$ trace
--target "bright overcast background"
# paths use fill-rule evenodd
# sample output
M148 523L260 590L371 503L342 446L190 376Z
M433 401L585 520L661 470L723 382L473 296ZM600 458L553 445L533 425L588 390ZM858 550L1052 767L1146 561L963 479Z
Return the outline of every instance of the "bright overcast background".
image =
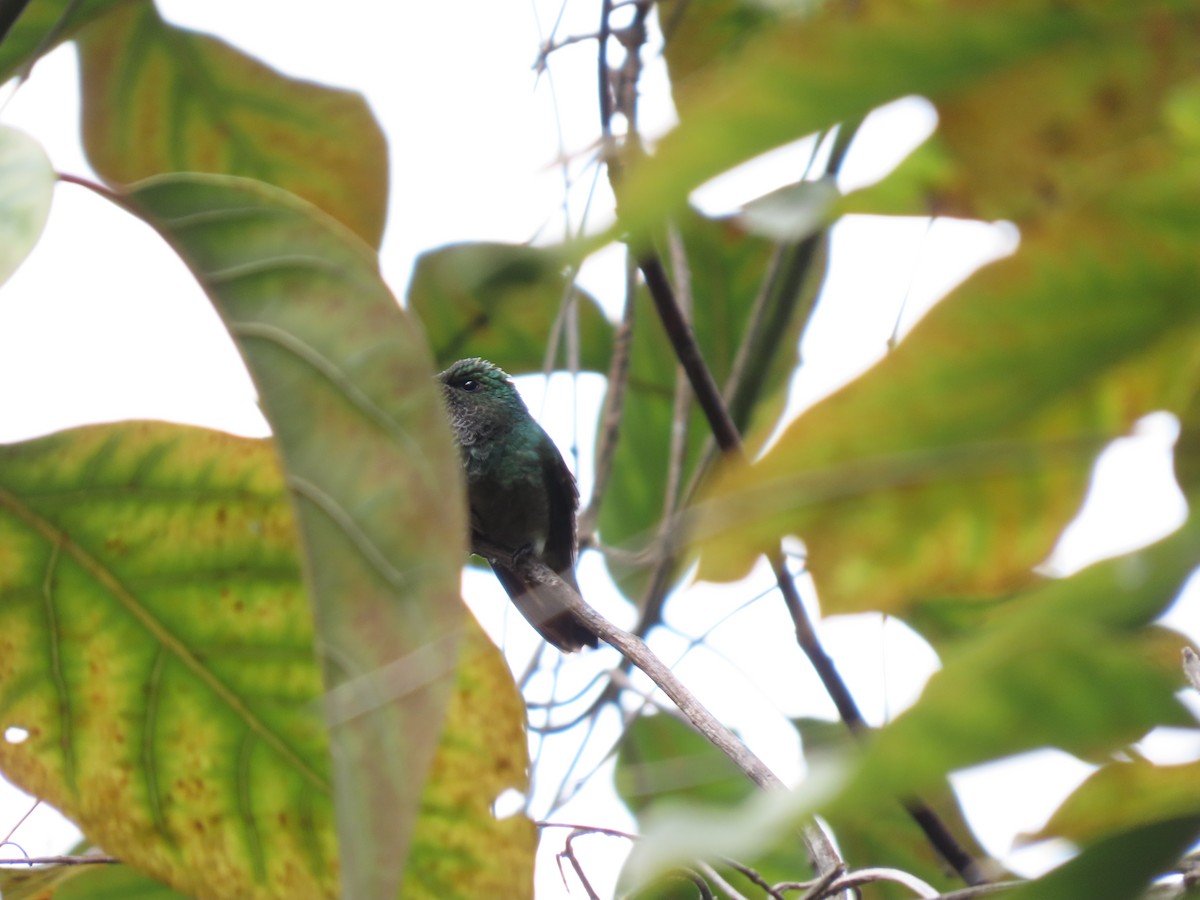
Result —
M333 4L311 0L160 0L159 8L174 23L213 33L291 75L365 93L390 142L391 208L381 264L394 292L402 297L415 255L447 242L481 239L520 242L562 234L564 211L578 225L596 171L592 161L598 132L594 41L578 42L551 55L548 75L532 70L540 45L556 26L558 38L594 31L600 5L582 0L488 0L397 5L355 0ZM256 435L267 434L249 378L216 315L180 261L147 227L86 190L60 184L46 231L38 247L0 294L0 441L14 441L91 422L150 417ZM793 388L793 411L810 404L868 367L944 293L981 263L1012 251L1018 240L1012 228L974 223L856 217L835 228L830 278L803 347L805 365ZM769 596L724 625L678 667L679 675L787 781L802 778L796 738L785 718L834 713L795 645L781 604ZM1180 525L1187 510L1169 469L1176 422L1164 414L1149 417L1103 456L1084 513L1066 534L1050 565L1063 572L1152 540ZM1055 858L1044 851L1011 852L1014 834L1034 830L1090 769L1064 753L1047 751L957 775L954 783L985 846L1019 872L1036 872ZM862 615L823 622L821 634L870 721L880 723L910 703L937 662L921 640L897 623ZM90 176L78 139L78 71L72 46L45 57L21 89L4 88L0 122L25 129L43 143L58 171ZM929 104L908 99L869 118L843 167L843 188L878 179L937 124ZM566 453L578 445L584 497L600 377L521 381L527 400ZM796 146L696 194L705 212L722 212L795 178L812 147ZM520 670L537 645L490 575L472 571L463 581L473 609ZM667 622L686 634L699 634L770 584L761 571L739 586L694 586L667 610ZM622 828L633 824L610 789L609 766L601 770L554 819ZM30 856L64 851L78 834L51 810L39 806L12 836ZM669 128L673 118L663 68L651 41L642 88L644 127L653 135ZM581 841L579 855L597 889L611 891L624 847L610 838ZM622 300L620 255L609 250L580 277L614 317ZM633 613L607 589L603 565L592 553L581 562L585 595L620 624L630 625ZM1195 733L1163 733L1146 742L1147 752L1160 761L1200 758ZM567 896L553 859L565 834L548 833L539 860L538 897ZM0 838L9 833L33 805L28 797L0 782ZM1194 583L1167 621L1200 640L1200 591ZM651 643L669 663L679 658L687 641L662 628ZM611 219L611 197L601 177L588 220L601 225ZM541 817L558 786L550 776L536 786L531 812ZM586 673L613 665L612 651L597 651ZM578 420L563 412L574 396L580 403Z

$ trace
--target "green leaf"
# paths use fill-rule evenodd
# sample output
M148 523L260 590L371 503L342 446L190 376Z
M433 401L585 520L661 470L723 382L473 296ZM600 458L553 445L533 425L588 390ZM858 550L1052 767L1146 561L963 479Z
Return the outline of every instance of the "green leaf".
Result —
M932 677L917 703L872 737L857 778L843 802L870 804L882 793L901 797L940 783L947 773L982 762L1050 745L1084 757L1117 751L1157 725L1186 725L1193 721L1173 695L1181 679L1144 653L1144 625L1167 607L1198 561L1194 526L1145 551L1091 567L1067 579L1051 581L1013 601L1014 608L973 639L963 638L945 650L943 669Z
M743 0L665 0L660 5L658 15L664 38L664 54L672 85L686 85L687 81L706 69L733 58L750 37L775 20L761 5Z
M615 777L617 792L634 814L641 814L653 804L669 801L680 802L692 801L721 806L732 806L742 802L754 791L754 787L732 763L705 738L670 715L639 716L627 729L619 747Z
M0 126L0 285L8 280L36 244L47 221L55 182L55 174L49 159L40 145L25 133L15 129Z
M939 139L955 161L962 191L938 198L941 209L988 219L1005 218L1022 224L1060 215L1064 208L1095 198L1105 199L1113 185L1141 172L1174 168L1145 138L1163 132L1164 108L1179 86L1200 75L1200 62L1194 54L1193 11L1188 3L1143 2L1084 5L1077 37L937 100ZM1048 15L1054 15L1051 3L1043 3Z
M665 715L641 716L628 727L620 745L615 776L617 792L644 825L682 810L694 810L702 817L745 814L759 800L759 791L731 762L706 739L674 717ZM740 863L752 865L767 881L804 880L811 872L803 846L796 831L785 829L750 839L747 852L737 858ZM637 897L669 897L676 884L670 880L641 888ZM735 885L743 884L744 875L725 865L723 857L712 861L727 879ZM694 849L700 854L700 843L705 840L703 826L690 836L698 842ZM756 889L745 882L745 888L753 895ZM669 852L682 852L676 843Z
M185 893L209 897L333 896L337 882L326 734L317 705L322 690L313 654L311 622L299 571L291 513L270 444L159 422L83 428L0 449L0 728L18 727L29 733L22 743L0 742L0 764L7 778L71 816L93 842Z
M289 507L274 448L267 442L161 423L135 423L82 429L0 449L0 651L0 728L22 727L30 734L24 743L0 742L0 765L8 778L63 810L109 852L192 895L236 898L338 895L326 732L319 713L321 686ZM405 897L528 896L536 842L531 823L521 816L497 822L489 806L504 789L527 790L523 705L500 653L468 618L446 721L421 797L405 882ZM0 871L5 898L179 897L129 865L102 870L65 866L40 871Z
M345 892L354 896L395 896L424 778L448 695L462 608L458 592L465 553L465 502L457 460L427 348L418 329L381 281L374 252L323 212L277 188L225 175L166 175L137 184L124 200L173 245L213 301L246 361L276 439L296 512L324 668L335 770L338 830Z
M6 900L188 900L185 896L127 865L60 865L41 867L28 874L20 870L5 869L0 875L0 887Z
M1056 8L1014 10L1006 8L947 8L934 15L915 10L906 15L883 16L881 21L850 21L838 13L772 28L745 42L738 55L679 86L675 93L681 124L658 144L654 156L629 170L621 195L620 215L623 226L640 235L666 215L681 208L691 190L730 167L788 142L846 121L857 121L874 108L905 95L920 94L935 100L964 91L976 82L1030 57L1052 57L1070 43L1085 44L1102 25L1086 13Z
M757 555L788 533L803 537L827 612L878 609L901 613L926 597L994 596L1030 583L1033 567L1045 559L1082 500L1093 458L1102 445L1151 410L1183 408L1200 376L1191 348L1200 337L1200 306L1192 287L1200 278L1194 254L1170 254L1156 236L1124 234L1114 243L1095 246L1050 231L1031 237L1019 254L985 269L929 314L891 354L861 378L800 416L755 465L731 465L712 483L695 523L702 554L701 578L730 579L745 573Z
M131 2L130 0L44 0L31 0L0 44L0 84L6 81L66 40L70 39L78 29L116 7Z
M474 900L481 897L533 897L533 870L538 838L533 824L524 814L497 821L491 809L493 801L508 788L527 792L529 762L524 703L502 654L469 616L460 654L455 687L447 713L446 722L422 797L420 817L415 830L402 894L405 900Z
M1200 816L1200 763L1194 762L1178 765L1156 765L1144 760L1114 762L1096 771L1065 800L1035 838L1062 837L1077 843L1089 843L1134 827L1184 816Z
M246 176L278 185L312 202L343 222L371 246L379 246L386 218L388 193L387 152L385 137L362 95L284 76L219 39L166 24L149 1L122 5L78 32L83 98L83 137L90 164L108 183L127 184L158 173L193 171Z
M578 312L580 366L589 371L606 372L612 348L612 327L593 298L569 284L565 277L568 260L557 251L523 245L492 243L464 243L442 247L422 254L417 260L408 291L408 305L423 324L438 367L444 367L460 358L478 356L490 359L512 374L543 371L548 347L565 304L572 295ZM565 359L566 339L559 336L559 360Z
M1139 897L1156 877L1168 871L1200 834L1200 817L1194 816L1134 828L1096 843L1071 860L1036 881L1005 895L1012 900L1128 900Z
M887 866L908 872L931 884L950 890L954 885L944 863L897 796L882 794L870 801L832 804L822 811L822 818L832 831L840 851L850 868L866 866ZM802 736L806 760L853 759L861 752L861 746L843 723L801 718L795 722ZM976 860L987 859L987 853L977 842L952 790L944 784L931 787L922 792L921 800L933 811L965 850ZM911 891L894 884L880 883L872 888L872 896L882 898L911 898Z

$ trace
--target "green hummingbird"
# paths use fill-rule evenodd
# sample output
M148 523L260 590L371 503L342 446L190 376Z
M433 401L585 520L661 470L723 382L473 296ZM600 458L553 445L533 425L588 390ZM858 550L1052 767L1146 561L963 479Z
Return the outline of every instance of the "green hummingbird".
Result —
M551 438L532 417L507 373L485 359L471 358L457 361L438 376L466 475L472 538L509 550L512 556L531 552L579 593L574 571L577 550L576 517L579 495L575 480ZM488 559L497 578L518 609L543 638L566 653L598 644L595 636L547 586L532 587L500 560Z

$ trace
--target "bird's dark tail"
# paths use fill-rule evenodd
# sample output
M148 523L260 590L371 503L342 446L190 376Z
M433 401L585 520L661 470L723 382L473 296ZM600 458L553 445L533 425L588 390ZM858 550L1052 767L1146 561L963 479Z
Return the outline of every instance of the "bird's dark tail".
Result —
M597 638L569 609L565 600L558 595L558 589L549 585L529 586L513 571L493 561L492 569L518 610L544 639L564 652L573 652L585 646L597 647ZM558 575L578 591L573 572L568 569Z

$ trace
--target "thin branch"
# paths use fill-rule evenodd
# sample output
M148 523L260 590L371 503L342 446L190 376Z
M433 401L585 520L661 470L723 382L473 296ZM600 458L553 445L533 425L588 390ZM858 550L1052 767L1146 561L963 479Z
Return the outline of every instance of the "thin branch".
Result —
M706 709L692 693L640 638L615 626L593 609L551 569L532 553L513 555L509 549L487 543L475 536L471 550L485 558L501 560L534 590L543 589L550 591L555 599L567 606L572 615L599 638L614 647L646 674L675 704L696 730L723 753L757 785L769 790L787 790L782 781L725 726ZM801 829L814 870L823 872L842 864L828 837L810 822Z
M718 871L709 864L699 860L696 865L706 880L710 881L731 900L749 900L742 893L738 891L723 878Z
M626 260L626 287L625 306L621 322L615 332L604 402L600 420L592 490L588 503L580 517L578 530L581 548L592 545L601 503L610 479L624 412L624 403L627 392L637 291L636 268L631 259Z
M33 803L30 807L13 826L0 842L0 846L11 842L12 837L21 826L38 807L42 801L40 798L35 798Z
M472 547L473 551L490 559L503 560L525 583L552 591L555 599L567 605L570 612L598 637L613 646L640 669L671 698L696 729L723 752L760 787L780 790L785 785L735 735L712 715L646 645L641 639L615 626L593 609L551 569L533 554L518 554L514 557L509 549L487 543L476 536Z
M684 878L692 882L696 887L699 893L701 900L716 900L716 898L704 877L699 873L689 868L681 867L677 870Z
M765 880L761 874L752 868L731 859L723 859L722 864L735 870L761 889L774 900L785 900L784 896Z
M842 875L830 884L826 890L826 894L833 894L843 890L877 882L890 882L902 885L924 900L936 900L939 894L937 890L919 878L901 870L889 868L864 868Z
M547 62L550 55L560 49L577 43L600 39L600 35L595 33L575 35L556 40L547 40L540 49L536 60L532 68L539 75L546 71L548 67Z
M708 420L718 445L724 453L745 459L741 437L731 418L703 357L694 333L684 317L658 257L650 252L640 262L644 278L677 356L687 372L698 401ZM785 565L782 549L775 549L768 557L796 630L797 641L813 666L847 726L857 735L865 731L865 721L845 683L821 644ZM980 884L986 880L978 864L953 836L932 810L919 800L909 798L904 804L934 847L968 884Z
M573 840L580 833L574 832L569 835L564 843L564 849L555 856L559 863L560 875L562 874L561 861L564 858L568 859L575 873L587 894L590 900L600 900L599 895L595 892L587 878L580 863L574 853ZM566 887L565 874L563 880Z
M123 861L114 857L102 855L59 855L52 856L6 859L0 859L0 866L66 865L102 865L119 864Z

